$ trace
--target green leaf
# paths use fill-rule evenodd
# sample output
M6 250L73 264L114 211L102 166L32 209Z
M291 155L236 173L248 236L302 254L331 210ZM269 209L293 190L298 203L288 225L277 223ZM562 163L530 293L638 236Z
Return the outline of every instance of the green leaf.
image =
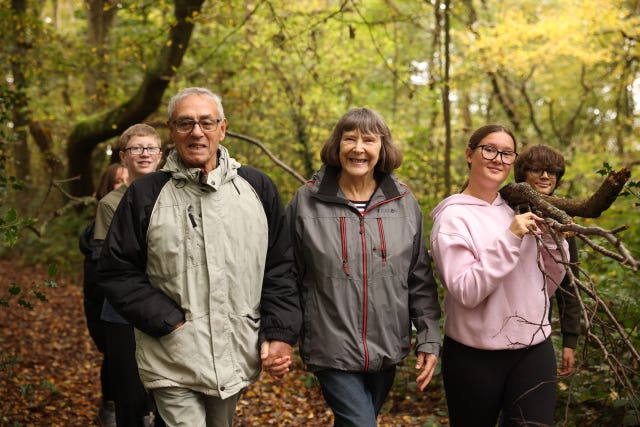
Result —
M50 264L48 268L48 276L51 277L55 276L58 272L58 269L56 264Z
M18 217L17 211L13 208L12 208L8 210L5 215L5 221L8 223L12 223L16 221Z
M43 302L47 302L48 300L46 296L46 295L41 292L37 291L34 290L33 292L37 299L38 299Z
M18 304L21 306L31 310L34 308L33 304L21 298L21 299L18 300Z
M21 288L15 283L11 283L8 292L9 290L10 295L14 296L18 295L21 291Z

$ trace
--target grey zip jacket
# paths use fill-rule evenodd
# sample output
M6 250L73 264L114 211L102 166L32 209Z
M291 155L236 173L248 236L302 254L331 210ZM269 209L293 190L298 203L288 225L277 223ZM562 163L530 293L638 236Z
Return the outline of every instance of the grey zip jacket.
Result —
M274 185L266 175L252 168L242 167L230 157L225 147L220 147L217 168L207 174L186 167L173 151L162 170L140 178L129 187L116 211L104 244L98 266L98 284L116 310L135 327L137 362L141 379L146 388L182 387L223 398L236 394L257 379L260 373L259 332L266 339L296 343L300 324L300 310L296 283L292 272L293 258L282 204ZM174 329L182 320L186 323Z
M299 188L287 208L287 216L292 237L303 311L303 328L301 333L300 354L311 371L328 368L355 372L378 371L399 363L410 351L413 324L416 329L416 352L439 354L441 343L439 321L441 313L430 259L425 246L423 214L410 190L393 175L383 176L364 213L360 213L338 188L338 169L325 166L305 185Z

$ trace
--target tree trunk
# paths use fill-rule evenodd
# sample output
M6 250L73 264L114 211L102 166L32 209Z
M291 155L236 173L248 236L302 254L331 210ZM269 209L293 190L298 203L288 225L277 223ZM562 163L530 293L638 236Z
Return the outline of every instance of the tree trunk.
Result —
M85 112L97 111L104 107L104 97L108 90L108 70L110 65L107 59L107 39L117 11L117 0L86 0L88 7L87 43L95 52L96 64L88 68L85 83L85 91L87 102L85 106Z
M29 57L29 46L26 41L25 27L27 29L26 16L27 4L26 0L12 0L11 3L12 14L14 18L14 36L11 55L10 58L14 92L15 96L14 101L12 118L15 138L13 147L16 177L21 181L25 181L29 179L30 171L30 154L27 139L28 134L27 130L29 122L28 103L28 99L25 91L28 86L26 79L25 71L27 67L26 62Z
M68 139L67 154L69 161L68 176L81 178L70 182L70 193L75 196L83 196L91 194L93 189L91 164L88 160L93 149L101 142L118 135L131 125L141 122L157 109L161 102L163 94L180 65L189 43L194 26L193 17L199 13L204 0L176 0L174 11L176 22L170 31L167 42L162 45L156 65L149 69L139 89L129 100L112 110L98 114L76 124Z
M452 185L451 180L451 154L452 148L451 125L451 116L450 89L450 78L449 74L450 62L450 0L445 0L443 13L444 23L444 68L443 91L442 97L443 99L443 110L445 130L445 144L444 181L446 194L451 194Z

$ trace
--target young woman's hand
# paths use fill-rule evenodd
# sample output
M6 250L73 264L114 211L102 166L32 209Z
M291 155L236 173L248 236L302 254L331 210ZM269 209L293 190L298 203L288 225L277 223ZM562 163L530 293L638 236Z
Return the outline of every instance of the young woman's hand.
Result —
M522 239L526 234L542 234L542 232L538 226L536 222L543 222L543 218L540 217L530 212L520 214L515 216L509 228L512 233Z

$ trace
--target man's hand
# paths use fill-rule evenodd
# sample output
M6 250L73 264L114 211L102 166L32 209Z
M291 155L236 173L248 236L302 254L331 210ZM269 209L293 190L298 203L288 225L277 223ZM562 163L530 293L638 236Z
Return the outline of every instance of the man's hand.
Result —
M432 377L438 362L438 359L436 355L429 353L419 352L417 358L415 369L419 371L416 381L418 385L418 389L422 391L426 388Z
M271 375L274 379L279 380L289 371L292 364L292 346L285 342L281 341L267 341L262 343L260 354L262 362L262 368Z
M564 347L562 353L562 366L558 370L558 374L562 376L568 375L572 373L574 369L575 359L574 355L574 351L572 348Z

